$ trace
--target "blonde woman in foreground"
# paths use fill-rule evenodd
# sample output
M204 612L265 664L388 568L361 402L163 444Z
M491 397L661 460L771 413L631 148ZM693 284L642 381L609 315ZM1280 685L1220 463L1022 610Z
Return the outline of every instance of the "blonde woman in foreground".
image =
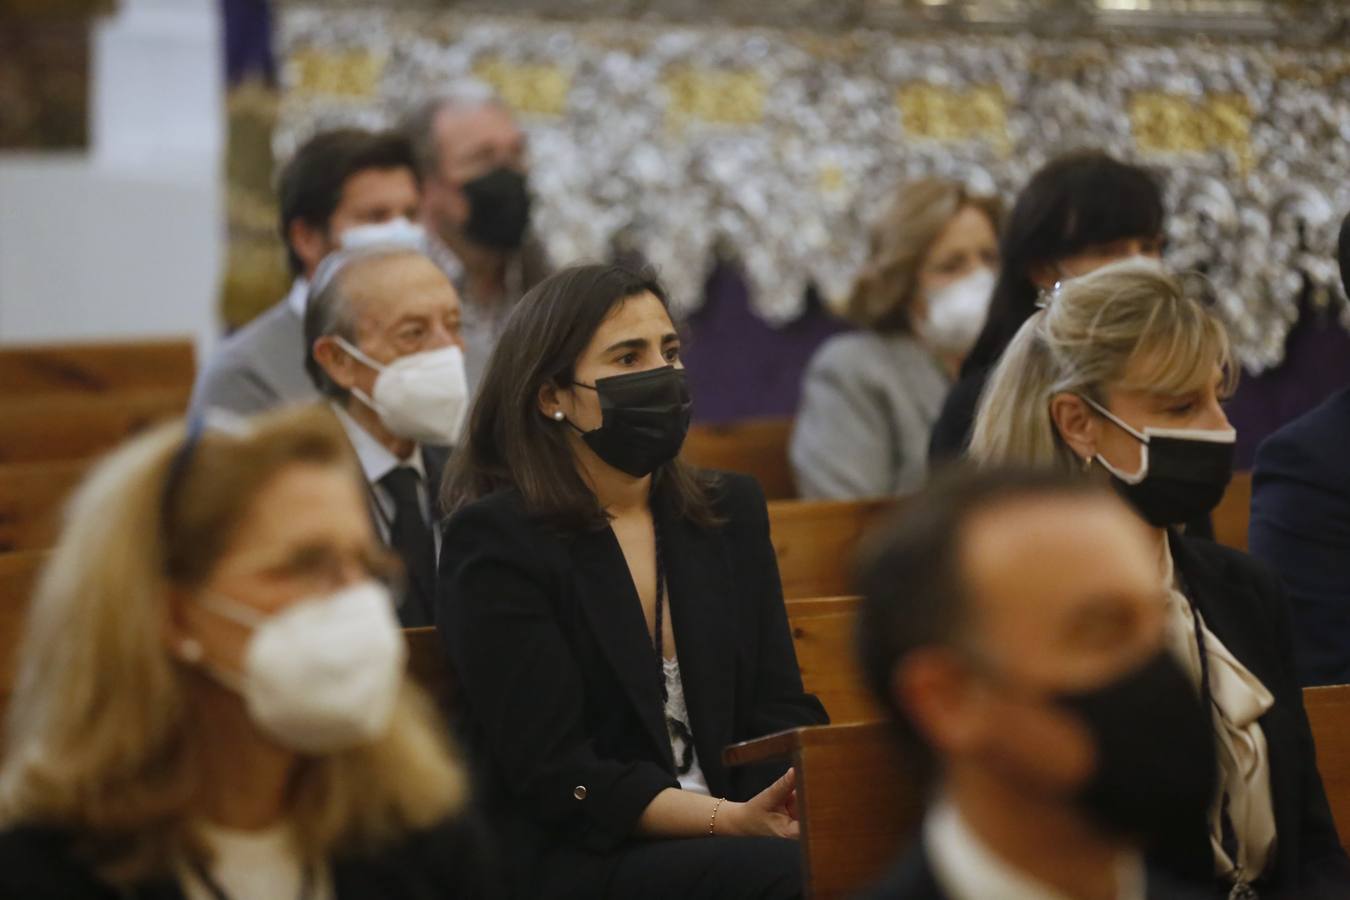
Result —
M200 426L166 425L118 450L97 467L72 502L67 526L34 595L7 724L0 780L0 898L185 898L189 900L329 900L483 896L487 889L470 868L480 855L457 818L465 801L466 775L451 757L427 700L404 678L405 649L384 583L385 553L374 536L355 467L341 429L326 411L306 410Z
M1289 615L1283 590L1271 572L1244 553L1181 534L1178 525L1204 516L1218 504L1231 477L1235 434L1220 404L1235 375L1225 328L1155 262L1130 260L1068 281L1022 326L992 375L977 413L970 455L981 465L1038 465L1111 481L1148 527L1157 546L1159 601L1166 604L1168 641L1210 711L1218 753L1219 789L1206 820L1175 822L1176 838L1153 848L1153 862L1182 876L1210 882L1226 897L1350 898L1350 863L1341 847L1319 773L1292 656ZM1122 736L1113 762L1129 768L1131 740L1167 741L1172 730L1161 717L1147 735ZM1074 640L1109 643L1128 622L1088 622Z

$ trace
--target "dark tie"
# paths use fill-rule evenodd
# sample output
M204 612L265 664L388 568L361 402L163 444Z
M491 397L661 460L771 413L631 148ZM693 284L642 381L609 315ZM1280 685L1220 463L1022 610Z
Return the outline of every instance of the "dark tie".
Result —
M400 466L383 477L379 482L395 500L395 514L390 533L390 544L403 561L407 575L407 588L404 601L398 609L403 627L413 627L433 624L432 608L435 579L435 552L434 537L423 516L418 488L421 478L415 470L406 466Z

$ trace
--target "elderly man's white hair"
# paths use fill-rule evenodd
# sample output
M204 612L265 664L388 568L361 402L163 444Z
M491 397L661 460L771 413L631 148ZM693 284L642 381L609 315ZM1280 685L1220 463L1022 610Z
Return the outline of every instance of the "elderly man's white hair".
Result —
M319 265L310 284L304 321L305 367L311 379L321 393L343 401L348 393L332 381L313 356L313 345L321 337L336 335L354 344L356 322L352 313L351 300L344 286L345 275L367 263L383 260L409 257L422 258L435 265L424 247L409 242L385 241L337 250L327 255Z
M507 107L500 97L487 83L472 79L465 79L454 83L444 90L430 96L415 105L402 121L402 130L412 146L420 177L424 179L435 175L439 170L440 149L436 139L435 126L437 118L443 110L471 110L489 106Z

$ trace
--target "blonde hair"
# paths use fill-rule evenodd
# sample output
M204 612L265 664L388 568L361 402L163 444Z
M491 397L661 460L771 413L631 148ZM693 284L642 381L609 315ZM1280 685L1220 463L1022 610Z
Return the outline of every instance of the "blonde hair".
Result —
M186 438L182 422L164 425L118 449L98 465L77 492L68 510L68 521L32 598L7 725L6 756L0 771L0 820L70 829L106 877L117 884L166 875L182 854L201 851L190 827L194 801L200 795L198 738L186 683L187 669L170 655L164 636L171 589L192 589L208 576L259 489L285 467L298 463L348 466L359 476L341 428L326 410L310 409L261 416L238 433L207 430L168 498L165 487ZM378 846L452 816L465 802L466 778L447 745L444 729L421 690L405 681L389 731L371 745L324 757L303 757L287 798L300 849L309 860Z
M969 454L976 463L989 466L1018 465L1077 471L1083 464L1060 436L1049 411L1052 398L1060 393L1080 394L1105 405L1105 388L1114 386L1180 393L1205 385L1218 365L1230 389L1236 378L1228 335L1221 322L1198 300L1185 294L1180 282L1150 260L1125 260L1064 283L1043 308L1023 324L992 373L977 409ZM1145 361L1149 369L1139 384L1126 382L1127 372L1138 359Z
M937 178L925 178L903 186L897 192L888 210L874 225L870 232L869 258L844 303L843 315L859 326L884 332L910 331L911 327L910 310L916 293L919 275L925 256L943 229L963 208L972 207L986 214L995 232L1000 229L1003 215L1002 206L998 198L976 195L958 182Z

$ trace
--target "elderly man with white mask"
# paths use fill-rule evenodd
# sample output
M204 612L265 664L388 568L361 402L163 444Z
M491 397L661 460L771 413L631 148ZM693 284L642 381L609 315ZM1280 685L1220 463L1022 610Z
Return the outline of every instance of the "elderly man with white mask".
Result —
M320 265L311 288L305 319L306 368L317 389L333 406L361 463L373 520L384 542L401 557L407 576L407 590L398 612L403 626L431 625L439 538L434 497L451 446L458 441L469 401L461 335L461 309L458 294L444 273L423 252L398 243L377 243L332 254Z

